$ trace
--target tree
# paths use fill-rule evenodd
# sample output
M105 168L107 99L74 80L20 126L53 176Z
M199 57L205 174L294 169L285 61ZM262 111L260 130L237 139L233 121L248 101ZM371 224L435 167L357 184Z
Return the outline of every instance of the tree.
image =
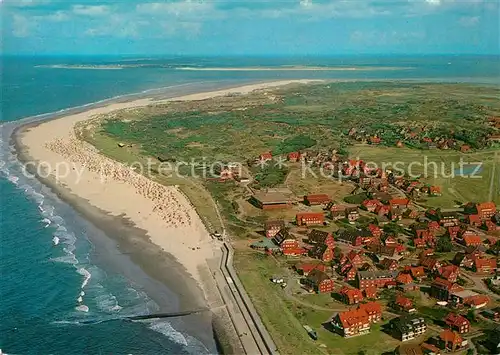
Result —
M467 314L467 318L470 322L474 322L474 324L477 320L476 319L476 314L474 310L472 309L470 309Z
M449 252L452 250L453 246L453 245L450 238L445 236L438 239L436 246L436 250L439 252Z

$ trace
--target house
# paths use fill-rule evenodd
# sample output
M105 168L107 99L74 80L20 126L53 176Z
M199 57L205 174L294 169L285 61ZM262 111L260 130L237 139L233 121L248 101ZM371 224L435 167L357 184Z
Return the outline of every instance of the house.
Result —
M324 262L330 262L334 257L334 251L325 244L319 244L309 251L309 256L323 261Z
M324 215L321 211L321 213L308 212L304 212L302 213L298 213L296 216L296 224L299 226L320 225L324 224Z
M410 313L416 312L416 309L414 308L413 301L410 299L401 295L397 295L395 300L394 303L394 309Z
M288 154L288 161L293 162L297 162L300 158L300 153L298 152L292 152Z
M427 328L424 318L416 316L405 315L391 320L390 325L389 325L394 337L404 342L407 341L412 340L426 332Z
M473 271L484 274L491 274L495 272L497 268L497 263L496 259L492 258L475 258L474 260L473 267Z
M324 272L326 271L326 267L324 264L318 263L303 263L298 265L297 266L296 264L295 269L303 275L308 276L311 271L316 269L321 271Z
M356 278L357 271L356 267L348 265L345 269L344 272L340 272L345 276L346 281L354 281Z
M327 205L331 200L328 195L324 194L314 194L312 195L308 195L304 196L304 204L305 204L309 206L318 205Z
M392 259L383 259L380 263L381 268L385 270L395 271L398 267L398 264L396 260Z
M445 265L447 266L442 266L438 269L438 273L441 278L453 283L457 281L459 274L460 270L458 266L454 265Z
M382 309L381 304L375 301L369 301L369 302L362 304L358 305L358 310L364 311L368 316L370 323L375 323L379 322L382 318Z
M334 315L330 321L330 323L334 329L336 331L345 338L349 338L355 336L367 334L370 332L370 322L367 314L363 310L355 309L346 311L340 312Z
M351 264L353 266L358 268L364 264L363 258L361 256L361 252L357 252L356 250L351 250L349 253L341 255L340 262L341 265L345 265L347 263Z
M411 275L406 273L399 273L397 277L396 278L396 282L402 284L411 284L413 281L413 279Z
M281 250L271 239L267 238L263 238L262 240L254 242L249 246L253 249L259 250L272 253L279 253Z
M470 329L470 323L468 319L460 315L453 313L449 313L445 319L444 318L445 323L449 326L451 330L455 331L461 334L466 333L468 333Z
M463 237L463 244L468 247L471 246L477 246L482 244L482 242L481 238L477 235L467 235Z
M487 202L483 203L469 203L465 205L464 209L464 213L468 214L469 215L478 215L481 220L491 220L491 218L495 215L496 211L496 207L495 203L491 202Z
M343 301L347 304L351 305L360 303L363 299L363 295L361 291L361 290L353 288L345 287L343 287L340 291L339 293Z
M381 143L381 138L376 136L374 136L369 138L369 143L373 145L377 145Z
M265 222L264 229L265 227L265 233L266 237L271 238L275 236L279 231L285 228L285 222L282 220L271 220L273 221L269 221Z
M250 202L257 207L265 210L274 209L278 209L289 208L291 205L291 199L284 194L277 192L257 192L250 198Z
M397 239L393 236L388 235L383 241L385 246L396 246L394 245L398 244Z
M468 224L474 227L481 227L482 223L482 221L479 215L475 214L473 215L467 215L466 220Z
M382 234L382 229L378 226L374 224L370 224L368 225L368 229L374 238L380 238Z
M410 202L409 199L393 199L389 200L389 205L391 208L392 209L398 209L402 210L407 209Z
M293 235L289 233L290 232L286 229L282 229L272 238L273 242L277 245L282 249L294 249L299 248L299 244L298 242Z
M466 153L470 151L471 149L472 148L468 145L463 145L460 147L460 151L463 153Z
M374 212L377 207L377 206L381 205L381 202L379 200L373 199L367 199L362 202L362 207L366 210L370 212Z
M367 245L367 250L372 253L377 255L384 256L389 258L393 258L397 257L398 253L397 250L397 246L388 246L377 244L371 244Z
M430 195L433 196L441 196L441 188L438 186L431 186L430 189Z
M451 240L454 240L457 236L460 230L460 226L451 226L447 228L447 233Z
M481 219L485 220L489 220L495 215L496 211L496 207L495 203L491 202L487 202L485 203L481 203L476 205L477 214L479 215Z
M428 270L429 272L433 272L438 270L441 266L441 262L437 259L432 257L424 257L420 259L420 266L423 266L425 270Z
M489 232L494 231L498 229L495 223L491 220L486 220L485 222L484 220L483 229L484 229Z
M377 292L377 288L375 287L368 287L363 290L365 297L365 298L370 299L377 299L378 297Z
M344 230L337 234L337 241L348 244L354 246L358 246L362 245L363 239L362 241L362 237L357 235L350 231Z
M461 252L457 253L457 255L456 253L452 262L456 265L462 267L471 269L474 264L474 260L480 255L469 254Z
M417 280L421 280L426 277L426 275L425 270L423 266L419 266L421 267L412 267L410 268L410 272L413 278Z
M259 160L262 161L268 161L273 159L272 153L270 152L266 152L262 153L259 157Z
M305 255L307 254L307 250L305 248L299 247L283 247L285 248L281 248L282 254L285 256L291 256L295 257Z
M447 301L450 299L452 292L464 290L459 286L449 281L437 277L431 285L430 294L433 297L443 301Z
M310 272L304 281L305 285L309 286L310 288L319 293L328 293L333 291L334 287L334 282L325 272L315 269Z
M394 282L398 272L390 271L358 271L356 278L357 287L360 289L364 289L367 287L373 287L382 288L389 284Z
M345 212L345 216L348 220L350 223L356 221L360 216L357 207L353 207L351 208L346 208Z
M478 309L484 307L490 302L490 298L488 296L479 294L474 296L470 297L465 300L464 299L464 304L474 309Z
M456 351L460 349L465 348L467 345L467 340L464 340L459 334L448 329L440 333L439 336L440 342L443 349L450 351Z
M334 247L335 242L332 233L315 229L312 229L308 236L307 242L310 244L326 244L329 248L333 249Z

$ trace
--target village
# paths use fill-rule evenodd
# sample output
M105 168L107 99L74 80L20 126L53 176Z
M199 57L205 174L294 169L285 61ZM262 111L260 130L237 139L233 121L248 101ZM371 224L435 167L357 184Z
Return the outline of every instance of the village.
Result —
M270 219L264 222L261 239L251 242L249 246L255 250L277 260L286 260L282 275L273 276L268 282L281 285L284 293L328 294L338 306L329 319L325 319L321 326L333 335L348 338L367 335L376 323L378 329L402 343L394 350L396 354L412 354L475 353L471 338L488 333L489 342L483 346L496 349L500 346L499 329L493 328L500 318L498 259L500 252L500 212L492 201L468 202L450 209L426 208L418 202L421 196L440 196L442 187L429 185L419 180L396 176L389 170L371 169L361 160L346 159L333 151L331 155L325 154L312 157L305 152L291 152L286 158L292 168L302 163L321 165L333 171L335 176L352 185L352 193L342 201L333 201L328 194L313 194L296 197L290 191L280 188L253 189L248 202L252 207L271 214L276 211L296 212L293 219ZM219 182L234 178L241 183L248 183L251 178L234 176L230 167L222 171ZM281 159L267 152L259 156L252 164L259 165ZM304 325L312 340L319 341L317 332L308 325ZM495 338L479 324L487 324Z

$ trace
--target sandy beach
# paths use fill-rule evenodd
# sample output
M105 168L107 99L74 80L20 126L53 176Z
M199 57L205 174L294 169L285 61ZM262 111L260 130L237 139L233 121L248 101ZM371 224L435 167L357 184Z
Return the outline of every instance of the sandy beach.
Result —
M40 173L68 192L111 216L124 219L136 228L143 230L151 242L174 257L177 262L181 264L206 295L206 289L207 261L215 258L220 247L210 236L194 208L181 192L175 186L163 186L137 173L132 169L99 154L94 147L76 138L74 128L76 124L100 115L123 109L130 109L163 102L147 99L140 99L128 102L112 104L45 122L21 131L18 140L27 159L36 162ZM248 85L236 88L181 96L165 101L200 100L233 93L245 94L255 90L269 88L294 83L305 83L310 81L305 80L297 81L292 80Z

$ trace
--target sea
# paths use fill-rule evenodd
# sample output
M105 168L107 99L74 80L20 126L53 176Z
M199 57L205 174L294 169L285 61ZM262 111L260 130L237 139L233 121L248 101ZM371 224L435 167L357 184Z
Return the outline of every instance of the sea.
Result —
M109 100L159 93L169 96L263 81L291 79L410 79L436 81L471 82L500 85L500 62L498 56L320 57L268 58L182 57L13 57L0 57L1 108L0 145L0 349L9 354L205 354L218 352L215 342L183 330L182 324L169 320L126 321L123 316L148 314L162 311L147 291L146 283L155 283L129 261L112 264L113 256L122 257L110 238L86 220L35 179L24 176L10 140L11 131L21 124L47 119ZM181 70L187 68L202 68L279 67L295 65L306 66L383 67L401 67L403 70L291 71L275 70L255 71ZM174 290L161 289L171 302L170 310L177 310L179 300ZM102 255L100 244L112 245L104 250L111 255Z

